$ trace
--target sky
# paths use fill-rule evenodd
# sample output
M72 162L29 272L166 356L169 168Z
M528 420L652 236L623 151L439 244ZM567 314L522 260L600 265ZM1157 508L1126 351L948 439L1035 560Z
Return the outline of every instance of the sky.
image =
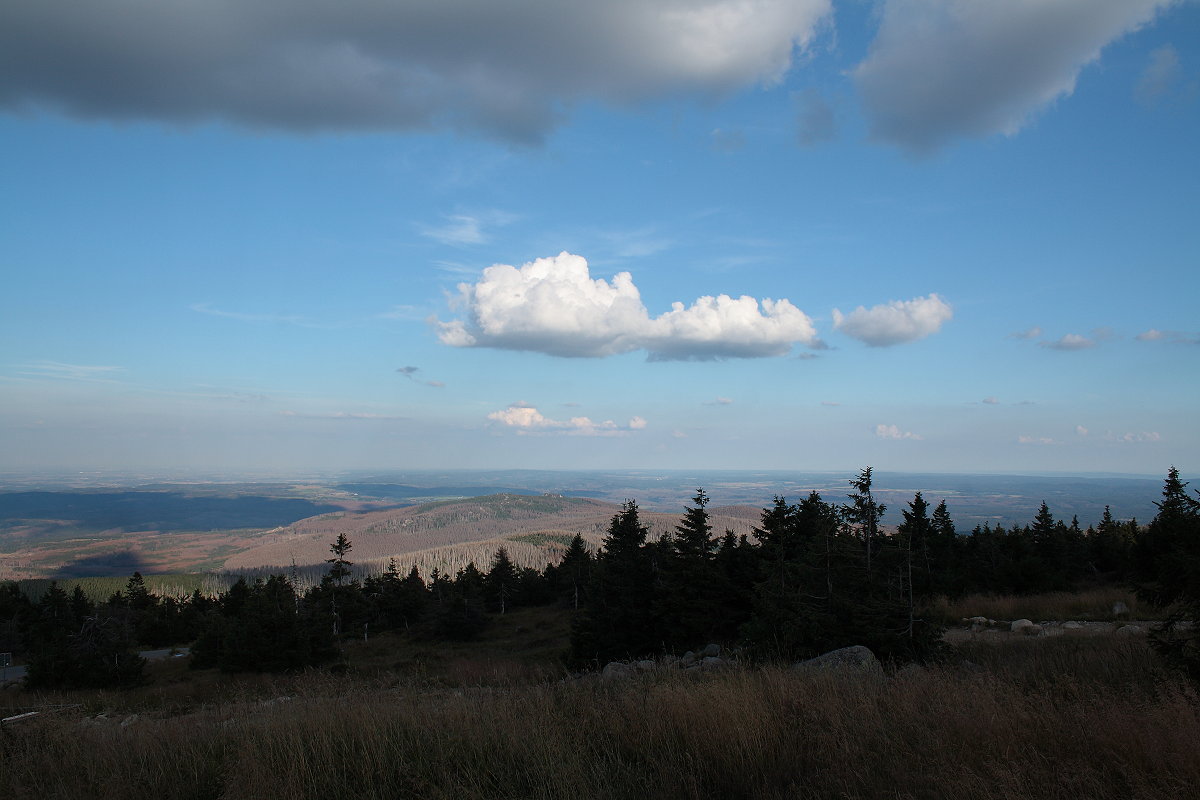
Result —
M1200 469L1200 3L1190 0L619 0L604 2L444 0L180 0L0 1L0 471L189 469L294 472L357 469L759 469L1162 474Z

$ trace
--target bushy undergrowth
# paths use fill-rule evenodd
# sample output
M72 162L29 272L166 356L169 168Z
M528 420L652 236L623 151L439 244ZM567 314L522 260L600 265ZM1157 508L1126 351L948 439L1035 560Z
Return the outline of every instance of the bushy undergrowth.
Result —
M1175 798L1195 795L1200 779L1200 703L1193 687L1161 671L1144 641L1099 637L1091 640L1010 642L975 646L966 654L976 665L909 670L882 681L769 667L699 675L663 670L625 681L578 680L507 683L451 689L379 674L358 677L318 674L242 684L221 701L184 708L170 701L155 709L152 696L102 696L102 702L138 704L109 710L109 720L96 720L97 702L45 716L0 735L0 793L13 797L178 798L350 797L359 798L1000 798Z

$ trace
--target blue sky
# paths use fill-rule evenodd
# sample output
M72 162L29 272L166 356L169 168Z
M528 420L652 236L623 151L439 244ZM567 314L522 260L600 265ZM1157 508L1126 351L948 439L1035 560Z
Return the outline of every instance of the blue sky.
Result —
M852 0L560 3L415 2L94 2L0 3L0 465L2 471L45 469L656 468L945 471L1186 473L1200 452L1200 277L1200 3L1162 0Z

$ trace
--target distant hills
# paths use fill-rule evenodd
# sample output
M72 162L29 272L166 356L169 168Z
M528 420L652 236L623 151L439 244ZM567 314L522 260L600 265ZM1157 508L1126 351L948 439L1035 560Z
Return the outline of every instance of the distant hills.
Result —
M555 559L576 532L595 546L624 499L635 499L656 534L671 529L699 486L711 495L715 529L747 533L776 494L796 503L814 489L832 503L844 500L852 474L725 471L510 471L352 473L301 481L168 483L141 481L118 485L76 484L64 477L61 488L44 480L0 484L0 579L42 577L215 570L321 564L328 555L328 544L341 531L352 537L355 562L378 565L395 556L399 563L458 568L472 559L482 565L502 543L518 563L537 567ZM898 524L901 511L918 489L932 505L944 499L960 532L985 522L1007 526L1029 523L1043 499L1056 517L1069 521L1076 514L1084 527L1097 521L1108 504L1118 519L1151 520L1162 488L1162 479L1110 476L1089 477L875 473L876 499L888 505L884 523Z

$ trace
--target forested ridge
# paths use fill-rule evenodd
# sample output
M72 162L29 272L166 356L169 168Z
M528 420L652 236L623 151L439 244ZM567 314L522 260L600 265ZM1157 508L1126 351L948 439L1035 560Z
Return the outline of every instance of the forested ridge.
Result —
M927 611L934 600L981 593L1017 595L1101 585L1131 586L1143 601L1167 610L1166 622L1152 636L1158 650L1200 677L1200 656L1191 622L1200 610L1200 503L1174 468L1169 471L1155 517L1148 524L1114 519L1107 509L1095 527L1056 518L1045 502L1028 524L958 531L945 501L932 505L918 491L902 510L902 523L892 531L879 525L885 507L875 500L869 466L848 482L848 495L841 503L812 492L795 503L778 496L749 536L713 530L706 492L700 488L672 531L652 541L632 499L614 515L597 552L576 535L560 560L540 570L516 566L503 547L482 568L472 563L454 573L404 571L394 562L381 574L358 579L353 570L353 542L342 533L332 543L321 583L301 593L287 573L240 581L215 597L196 592L185 598L155 595L136 572L123 590L97 603L77 587L72 594L55 584L33 601L14 583L0 584L0 648L27 662L29 687L134 685L144 680L138 648L191 644L192 666L233 672L293 670L338 661L343 641L392 631L414 639L469 641L498 617L519 606L558 606L571 617L571 645L563 660L576 668L602 666L606 661L678 653L714 642L737 649L748 660L784 661L858 643L895 662L928 661L939 656L943 628Z

